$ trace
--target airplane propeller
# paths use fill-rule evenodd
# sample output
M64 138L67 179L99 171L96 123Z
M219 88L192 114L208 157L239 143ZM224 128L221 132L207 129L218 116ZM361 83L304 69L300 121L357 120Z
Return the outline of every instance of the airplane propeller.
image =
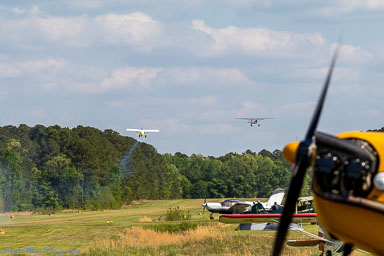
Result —
M304 140L300 142L296 155L296 161L287 195L286 203L284 205L283 211L279 224L278 232L275 238L272 256L276 256L280 255L285 238L294 212L296 207L296 203L300 193L303 183L307 168L309 167L316 151L315 131L318 124L327 92L337 57L340 46L339 42L336 47L326 79L319 99L307 132Z
M204 203L202 204L203 206L203 211L202 215L204 215L207 201L207 199L205 196Z

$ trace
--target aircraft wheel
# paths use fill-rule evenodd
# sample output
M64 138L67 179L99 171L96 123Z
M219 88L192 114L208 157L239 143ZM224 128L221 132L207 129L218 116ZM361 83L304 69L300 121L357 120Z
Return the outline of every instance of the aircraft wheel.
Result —
M331 250L327 250L326 252L326 256L332 256L332 251Z

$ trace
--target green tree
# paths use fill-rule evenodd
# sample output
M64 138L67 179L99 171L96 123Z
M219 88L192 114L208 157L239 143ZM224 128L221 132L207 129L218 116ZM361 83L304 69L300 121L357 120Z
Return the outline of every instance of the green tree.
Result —
M0 190L2 201L3 206L3 210L8 211L19 211L20 206L23 202L24 184L22 177L22 170L21 166L22 160L20 154L12 149L8 148L4 148L0 150Z

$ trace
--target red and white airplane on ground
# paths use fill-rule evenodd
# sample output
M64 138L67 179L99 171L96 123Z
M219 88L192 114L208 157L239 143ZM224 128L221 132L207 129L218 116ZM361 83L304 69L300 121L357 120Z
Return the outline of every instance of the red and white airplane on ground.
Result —
M266 214L228 214L220 215L219 220L219 222L230 224L236 223L239 224L243 224L260 223L265 222L278 221L280 218L282 214L280 213L268 213ZM298 222L302 223L304 222L308 223L317 222L317 214L315 213L295 213L297 214L293 214L293 221L291 222Z

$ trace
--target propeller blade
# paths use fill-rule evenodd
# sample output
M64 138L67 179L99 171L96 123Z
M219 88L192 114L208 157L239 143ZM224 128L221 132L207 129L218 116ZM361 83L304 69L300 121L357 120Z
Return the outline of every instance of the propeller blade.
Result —
M306 170L310 164L311 156L303 156L298 160L293 173L295 173L291 180L289 188L287 194L287 198L283 209L283 213L280 219L279 223L278 232L275 238L274 250L272 255L277 256L280 254L289 226L291 222L292 216L295 211L296 207L296 203L300 193L303 182L305 176ZM300 149L300 144L299 149Z
M202 215L204 215L205 211L206 205L207 200L206 197L205 197L203 205L203 211Z
M340 46L339 42L336 47L326 79L319 99L307 132L303 141L301 141L297 151L296 161L287 195L286 202L284 206L282 215L280 219L278 231L276 236L272 255L276 256L280 255L291 219L296 207L296 203L300 193L303 183L307 168L310 166L312 156L314 152L315 144L315 140L314 136L320 117L334 68Z

